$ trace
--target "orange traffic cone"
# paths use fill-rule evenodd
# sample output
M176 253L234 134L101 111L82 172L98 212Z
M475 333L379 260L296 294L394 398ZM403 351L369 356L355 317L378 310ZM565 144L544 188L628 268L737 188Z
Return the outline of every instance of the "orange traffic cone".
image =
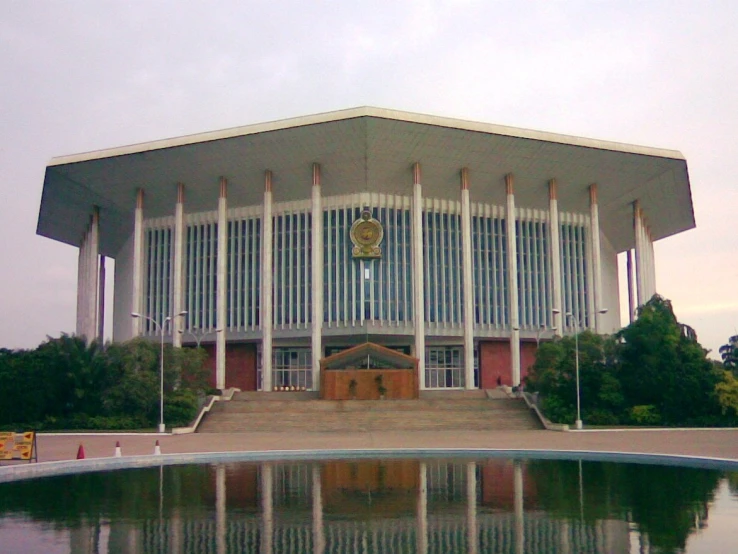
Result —
M78 450L77 454L76 459L80 460L81 459L85 459L85 452L84 448L82 444L80 444Z
M156 440L154 452L154 455L161 455L161 452L159 440Z
M116 443L115 452L114 456L117 457L121 457L122 455L122 453L120 443L118 440Z

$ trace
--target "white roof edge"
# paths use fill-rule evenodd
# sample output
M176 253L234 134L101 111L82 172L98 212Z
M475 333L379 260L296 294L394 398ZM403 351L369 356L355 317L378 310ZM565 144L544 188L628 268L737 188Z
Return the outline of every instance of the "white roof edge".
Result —
M682 160L687 161L680 151L643 146L512 127L494 124L386 109L365 106L267 122L209 132L195 134L64 156L56 157L49 162L48 167L94 160L194 144L291 128L350 119L367 116L471 131L596 149Z

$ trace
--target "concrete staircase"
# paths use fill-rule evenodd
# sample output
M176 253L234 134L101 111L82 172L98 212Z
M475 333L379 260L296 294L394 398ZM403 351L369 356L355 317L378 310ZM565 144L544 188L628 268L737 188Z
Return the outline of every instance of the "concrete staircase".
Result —
M281 392L271 393L245 392L236 394L231 401L216 403L197 429L199 433L218 432L240 433L251 432L353 432L471 430L476 431L541 429L542 425L521 399L512 399L493 391L423 391L419 400L339 401L318 400L318 392Z

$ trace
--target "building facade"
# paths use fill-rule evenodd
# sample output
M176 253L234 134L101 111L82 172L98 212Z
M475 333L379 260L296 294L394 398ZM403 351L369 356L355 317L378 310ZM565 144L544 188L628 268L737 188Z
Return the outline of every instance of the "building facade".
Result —
M606 333L620 328L618 253L626 252L630 314L656 292L653 242L695 226L685 157L677 152L372 108L359 108L54 159L47 167L37 233L79 247L77 333L91 338L101 335L106 257L115 258L113 339L120 342L139 335L158 338L160 331L176 346L202 344L211 354L214 386L252 390L317 389L322 358L368 340L418 357L420 389L473 388L520 384L541 340L583 329Z

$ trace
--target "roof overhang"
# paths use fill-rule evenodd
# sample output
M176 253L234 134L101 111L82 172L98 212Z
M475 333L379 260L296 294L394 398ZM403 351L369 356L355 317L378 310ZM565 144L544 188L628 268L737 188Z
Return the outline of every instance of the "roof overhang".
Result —
M504 175L514 173L517 206L544 209L548 206L548 180L557 178L560 210L571 212L589 211L588 185L598 183L601 227L617 252L633 247L632 203L639 199L655 241L695 227L687 163L680 152L368 107L364 107L55 158L46 167L37 234L78 246L94 206L101 212L100 253L114 257L132 230L136 189L144 188L146 218L173 215L178 181L186 185L186 210L193 213L217 208L219 177L227 177L229 206L258 205L263 200L264 170L272 170L275 202L310 198L312 166L316 162L322 165L322 192L324 196L364 191L412 195L411 165L420 162L424 197L459 199L459 169L469 168L471 201L505 205Z

